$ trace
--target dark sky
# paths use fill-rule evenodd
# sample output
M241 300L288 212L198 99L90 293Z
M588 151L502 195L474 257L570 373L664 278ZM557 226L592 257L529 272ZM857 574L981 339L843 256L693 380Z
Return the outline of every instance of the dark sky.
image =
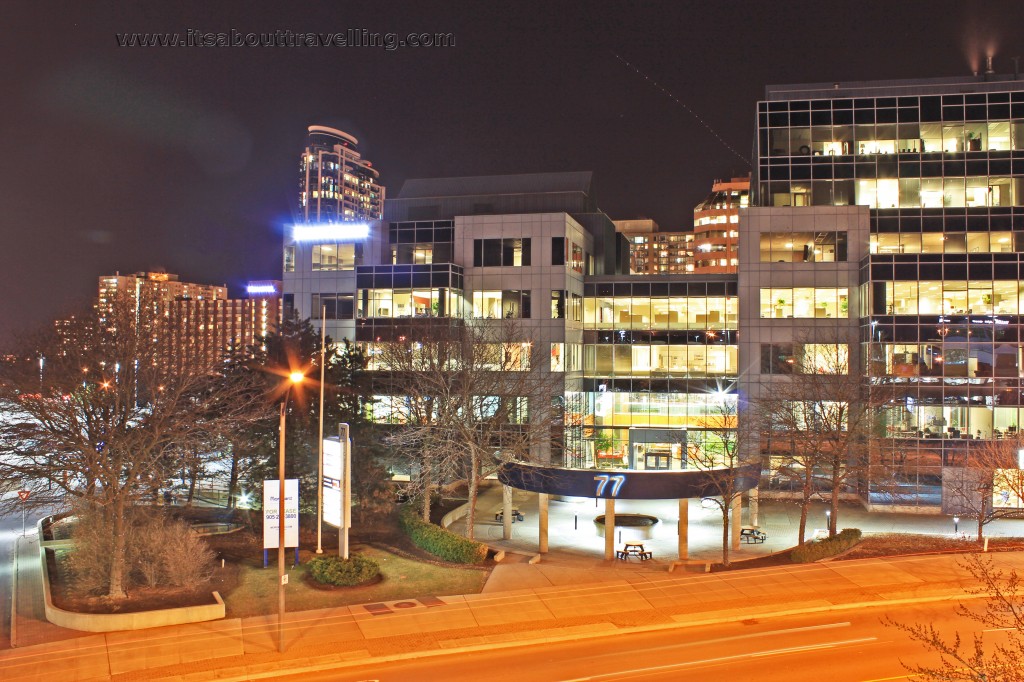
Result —
M997 72L1012 71L1011 57L1024 54L1024 4L1018 0L978 2L751 2L374 2L270 3L157 3L5 2L0 37L0 287L0 343L89 301L98 275L162 267L197 282L226 282L237 295L246 280L280 276L280 236L295 203L298 153L309 123L337 126L357 136L388 188L396 194L405 178L593 169L598 203L612 218L649 217L668 227L686 226L693 207L708 191L713 180L748 168L688 112L619 61L615 53L635 64L694 111L745 158L751 155L755 107L765 84L968 75L971 56L994 44ZM383 32L451 32L456 47L427 49L230 47L120 48L116 32L182 32L191 28L205 32L342 31L349 28Z

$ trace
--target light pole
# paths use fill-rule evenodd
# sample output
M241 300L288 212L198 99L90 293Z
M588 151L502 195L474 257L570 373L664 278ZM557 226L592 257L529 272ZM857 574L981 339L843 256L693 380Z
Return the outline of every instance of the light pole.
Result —
M959 516L955 515L953 517L954 529L954 533L958 533L958 524L960 519Z
M831 533L831 509L826 509L825 513L826 517L826 527L830 535Z
M323 446L324 402L325 358L326 323L326 306L322 306L320 360L320 390L319 413L318 460L317 505L317 543L316 554L322 554L322 536L323 486Z
M292 387L301 383L305 377L304 373L298 371L289 373L287 386L280 407L279 430L279 439L280 443L278 465L279 470L278 549L278 651L284 653L284 625L286 576L285 567L285 457L286 448L285 435L286 413L288 401Z

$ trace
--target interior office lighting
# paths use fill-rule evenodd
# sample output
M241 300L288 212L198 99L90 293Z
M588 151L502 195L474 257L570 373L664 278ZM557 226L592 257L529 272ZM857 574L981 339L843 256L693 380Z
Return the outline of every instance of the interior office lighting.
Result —
M369 237L370 227L367 223L343 222L339 223L313 224L292 225L293 237L295 241L314 242L343 242L363 240Z

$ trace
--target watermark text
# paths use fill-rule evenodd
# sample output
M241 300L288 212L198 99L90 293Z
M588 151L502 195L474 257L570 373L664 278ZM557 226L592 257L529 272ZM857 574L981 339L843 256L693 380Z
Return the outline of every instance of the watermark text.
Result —
M289 30L277 30L270 32L244 32L233 28L226 32L204 31L190 28L183 32L155 33L134 32L128 33L115 33L117 45L121 47L297 47L315 48L332 47L348 48L355 47L381 48L391 51L403 48L455 47L454 33L410 33L403 35L392 32L377 32L366 29L350 28L340 32L297 32Z

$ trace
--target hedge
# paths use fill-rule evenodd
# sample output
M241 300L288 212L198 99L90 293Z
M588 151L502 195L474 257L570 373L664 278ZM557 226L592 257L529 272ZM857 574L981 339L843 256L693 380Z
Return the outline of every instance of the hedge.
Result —
M807 543L794 549L791 554L792 561L796 563L809 563L837 555L851 548L861 540L862 532L857 528L848 528L843 530L835 536Z
M399 515L400 525L416 546L446 561L467 564L480 564L487 558L487 545L463 537L433 524L423 521L412 506L405 506Z
M354 586L368 582L376 578L380 573L379 565L373 560L353 553L347 561L336 556L316 557L309 562L308 568L311 575L318 583L339 586Z

